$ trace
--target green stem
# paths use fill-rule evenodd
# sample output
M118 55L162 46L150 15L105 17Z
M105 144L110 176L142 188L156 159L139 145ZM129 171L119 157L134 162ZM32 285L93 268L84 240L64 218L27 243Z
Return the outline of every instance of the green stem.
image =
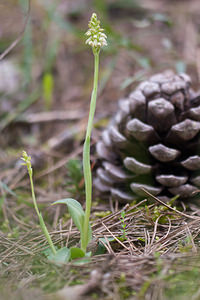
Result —
M30 179L31 187L32 196L34 207L38 216L41 228L48 242L52 252L55 255L57 253L54 245L50 235L44 222L42 215L39 211L36 199L34 190L34 186L32 176L32 171L29 171L29 175Z
M87 129L86 134L83 151L83 168L85 183L86 205L84 223L84 227L83 234L81 240L81 247L85 252L88 244L88 238L89 222L91 209L92 193L92 178L90 162L90 141L93 123L94 116L96 107L96 103L98 84L99 62L99 50L98 52L94 52L94 78L93 89L91 97L90 108Z
M30 181L31 185L31 188L32 198L35 210L38 216L39 219L40 214L37 204L34 190L34 186L32 176L32 171L31 173L29 172Z

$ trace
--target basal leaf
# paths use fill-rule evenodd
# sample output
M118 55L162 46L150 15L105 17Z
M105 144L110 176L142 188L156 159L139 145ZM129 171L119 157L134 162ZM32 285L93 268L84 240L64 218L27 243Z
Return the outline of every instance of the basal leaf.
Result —
M77 266L81 266L87 264L91 262L91 258L86 257L82 257L84 258L81 258L77 260L70 262L74 265Z
M67 199L62 199L54 202L53 205L56 204L66 204L68 208L70 215L74 223L80 232L82 232L83 231L84 219L85 214L80 203L76 200L71 198L65 198Z
M73 248L70 248L71 253L71 257L72 261L74 259L85 257L85 252L81 249L76 247L71 247Z
M62 199L54 202L53 205L56 204L66 204L68 208L70 215L74 223L80 232L81 236L81 239L83 239L84 231L84 220L85 214L81 205L77 200L70 198L65 198L67 199ZM90 224L89 223L88 232L88 243L91 241L92 237L92 232Z
M60 249L59 249L55 255L51 253L52 254L48 255L48 259L51 261L55 262L56 263L65 263L69 262L69 261L71 258L71 254L70 249L66 248L68 247L64 247Z

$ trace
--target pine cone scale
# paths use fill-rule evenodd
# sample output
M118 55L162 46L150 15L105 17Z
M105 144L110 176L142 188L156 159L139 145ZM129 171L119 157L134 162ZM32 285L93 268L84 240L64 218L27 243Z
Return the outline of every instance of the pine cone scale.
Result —
M131 157L126 157L123 162L124 162L124 166L125 166L127 170L134 172L136 174L149 174L152 170L152 166L147 164L142 163L136 160L135 158Z
M185 168L189 170L196 171L194 170L199 170L200 168L200 157L196 155L194 156L192 156L181 162L181 165Z
M158 175L156 176L156 180L161 184L166 187L175 187L179 186L183 184L188 180L188 176L178 176L171 174L169 175Z

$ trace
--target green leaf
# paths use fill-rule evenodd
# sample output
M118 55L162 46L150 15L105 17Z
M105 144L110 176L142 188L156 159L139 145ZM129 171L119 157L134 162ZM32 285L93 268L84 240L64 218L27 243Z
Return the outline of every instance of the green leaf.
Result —
M112 237L108 237L107 239L107 240L106 239L104 238L100 238L99 241L97 249L95 253L95 255L100 255L106 253L107 250L105 246L103 245L108 243L107 242L107 241L108 239L109 242L112 242L116 240Z
M81 236L81 240L83 235L84 229L84 222L85 214L81 205L77 200L70 198L65 198L67 199L62 199L54 202L53 205L56 204L66 204L68 208L70 215L74 223L80 232ZM92 238L92 231L89 223L88 234L88 244L91 240Z
M71 253L71 257L72 261L74 259L81 258L85 257L85 253L82 249L75 247L71 247L73 248L70 248Z
M48 254L48 258L51 262L52 261L56 263L65 263L69 262L69 261L71 258L71 252L69 248L65 247L64 247L60 249L59 249L55 255L51 252L49 256Z
M85 214L80 203L76 200L71 198L68 198L64 199L58 200L53 203L53 205L56 204L66 204L68 208L70 215L74 223L80 232L82 232L83 228Z
M91 262L91 258L85 257L83 258L81 258L77 260L73 261L72 262L73 265L77 266L81 266L87 264Z

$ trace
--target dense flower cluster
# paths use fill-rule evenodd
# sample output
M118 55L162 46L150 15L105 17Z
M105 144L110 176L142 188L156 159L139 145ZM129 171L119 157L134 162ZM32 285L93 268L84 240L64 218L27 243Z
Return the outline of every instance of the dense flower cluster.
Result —
M25 162L21 164L27 166L28 172L32 173L31 158L31 156L28 156L26 152L27 151L23 151L22 153L22 157L20 158Z
M90 21L88 25L89 29L86 33L87 37L88 36L90 37L86 40L86 44L90 45L92 47L96 50L100 50L100 48L107 45L107 40L106 42L107 37L105 33L102 32L105 30L100 27L100 22L97 18L97 16L94 12L91 17Z

